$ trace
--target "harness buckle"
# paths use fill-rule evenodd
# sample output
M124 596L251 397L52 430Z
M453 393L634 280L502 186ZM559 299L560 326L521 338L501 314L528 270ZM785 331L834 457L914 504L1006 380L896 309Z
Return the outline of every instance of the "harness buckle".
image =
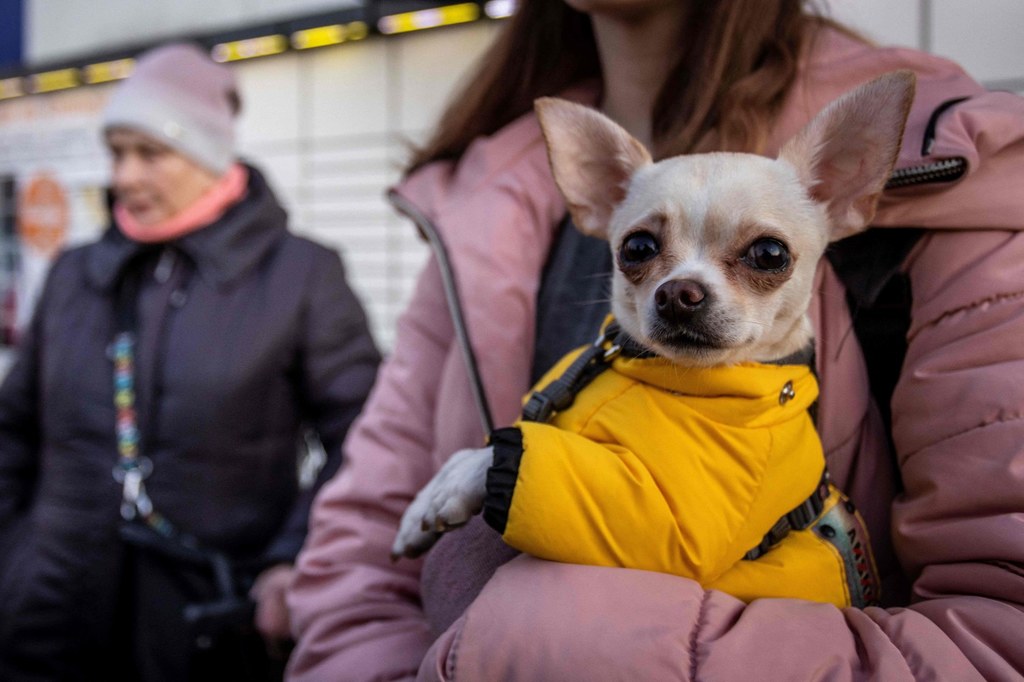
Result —
M550 417L554 409L554 401L547 395L540 391L534 391L528 399L522 411L525 420L535 422L546 422Z
M532 392L522 410L523 419L532 422L547 422L554 413L567 409L574 401L577 394L584 387L622 351L622 345L614 342L615 336L619 333L618 326L613 323L604 329L593 342L591 346L584 349L560 375L543 388Z

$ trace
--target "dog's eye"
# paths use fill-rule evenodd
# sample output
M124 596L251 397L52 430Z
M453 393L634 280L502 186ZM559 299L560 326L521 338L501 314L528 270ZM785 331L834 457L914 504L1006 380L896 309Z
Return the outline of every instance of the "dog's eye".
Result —
M787 268L790 262L790 254L784 243L772 238L762 238L751 244L743 260L750 266L758 270L779 272Z
M623 264L627 265L636 264L649 260L658 254L660 249L657 241L654 236L647 232L640 231L629 235L623 242L620 249L620 259Z

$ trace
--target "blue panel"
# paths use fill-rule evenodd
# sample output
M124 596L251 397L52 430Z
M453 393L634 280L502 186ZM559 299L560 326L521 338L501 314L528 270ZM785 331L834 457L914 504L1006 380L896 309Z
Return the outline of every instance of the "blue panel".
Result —
M0 68L11 68L20 66L23 62L24 0L0 0Z

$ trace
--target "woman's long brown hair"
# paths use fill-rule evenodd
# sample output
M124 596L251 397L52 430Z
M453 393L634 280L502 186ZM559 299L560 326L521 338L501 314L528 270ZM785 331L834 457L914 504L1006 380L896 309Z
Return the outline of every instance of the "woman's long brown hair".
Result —
M656 157L709 150L761 151L770 126L796 76L799 55L814 29L826 21L804 8L805 0L696 0L683 28L683 54L663 85L653 111L652 127ZM520 0L519 8L447 108L430 140L413 154L408 172L437 159L459 159L474 138L491 134L531 109L536 98L558 94L575 83L600 77L600 64L589 17L569 7L563 0Z

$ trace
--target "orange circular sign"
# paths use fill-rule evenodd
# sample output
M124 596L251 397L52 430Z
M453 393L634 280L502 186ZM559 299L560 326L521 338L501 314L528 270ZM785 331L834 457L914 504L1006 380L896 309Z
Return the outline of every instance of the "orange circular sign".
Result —
M61 184L54 178L46 174L39 174L31 179L20 193L17 211L17 219L18 231L23 242L42 253L50 255L56 252L63 244L68 233L69 209L67 195Z

